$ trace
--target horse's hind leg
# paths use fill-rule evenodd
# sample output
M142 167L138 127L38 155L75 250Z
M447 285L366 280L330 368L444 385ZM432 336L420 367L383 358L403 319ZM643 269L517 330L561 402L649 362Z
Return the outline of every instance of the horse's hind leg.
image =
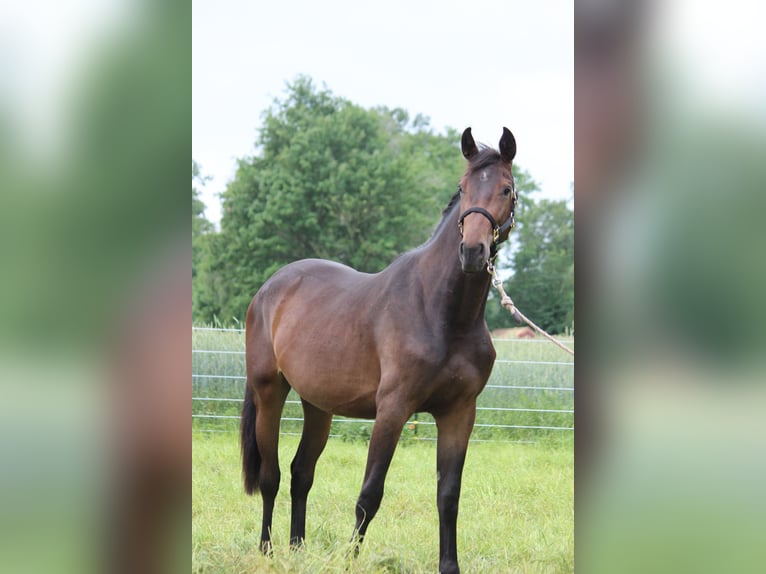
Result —
M280 473L278 457L278 445L281 415L285 400L290 388L280 375L275 372L271 377L258 378L253 381L257 398L257 413L255 427L256 440L261 459L259 482L263 503L263 513L261 537L261 550L265 553L271 552L271 528L274 505L280 482Z
M332 419L332 415L321 410L303 400L304 423L301 440L296 454L291 464L291 496L292 502L290 540L291 546L298 547L302 544L305 538L306 506L308 493L313 483L316 464L318 459L325 447L329 433Z

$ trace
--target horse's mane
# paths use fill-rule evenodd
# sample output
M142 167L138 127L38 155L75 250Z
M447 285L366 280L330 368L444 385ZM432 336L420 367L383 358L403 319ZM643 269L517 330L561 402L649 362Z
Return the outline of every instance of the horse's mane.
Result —
M442 212L442 218L443 220L459 201L460 193L458 189L455 193L449 201L449 202Z

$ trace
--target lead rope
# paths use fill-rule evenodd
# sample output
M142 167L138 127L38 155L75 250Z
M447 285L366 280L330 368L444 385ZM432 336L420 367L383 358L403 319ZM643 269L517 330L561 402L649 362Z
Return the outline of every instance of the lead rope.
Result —
M501 279L497 276L497 271L491 260L487 262L487 270L492 278L492 284L501 295L501 305L509 311L518 323L524 322L531 327L538 333L542 335L555 344L563 350L574 356L574 352L538 326L517 309L510 297L505 293Z

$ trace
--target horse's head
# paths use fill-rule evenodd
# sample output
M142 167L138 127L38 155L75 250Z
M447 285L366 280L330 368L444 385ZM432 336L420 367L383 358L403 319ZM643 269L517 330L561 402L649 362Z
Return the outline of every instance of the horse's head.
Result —
M468 161L466 172L459 182L461 213L459 223L462 239L459 250L459 255L463 272L474 273L484 269L489 258L495 255L498 244L507 239L509 233L514 224L514 213L517 198L512 171L512 161L516 152L516 143L511 131L504 127L502 136L499 143L499 151L486 147L478 148L473 139L470 126L463 132L461 141L462 153Z

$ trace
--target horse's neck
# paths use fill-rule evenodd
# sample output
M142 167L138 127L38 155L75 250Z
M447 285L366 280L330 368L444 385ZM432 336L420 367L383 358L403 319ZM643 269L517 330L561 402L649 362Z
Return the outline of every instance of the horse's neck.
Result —
M462 271L458 253L461 239L457 222L458 216L457 209L453 211L438 229L434 236L424 247L417 267L426 300L426 314L433 315L432 319L455 327L466 328L483 320L485 307L490 283L490 275L484 271L468 275Z

